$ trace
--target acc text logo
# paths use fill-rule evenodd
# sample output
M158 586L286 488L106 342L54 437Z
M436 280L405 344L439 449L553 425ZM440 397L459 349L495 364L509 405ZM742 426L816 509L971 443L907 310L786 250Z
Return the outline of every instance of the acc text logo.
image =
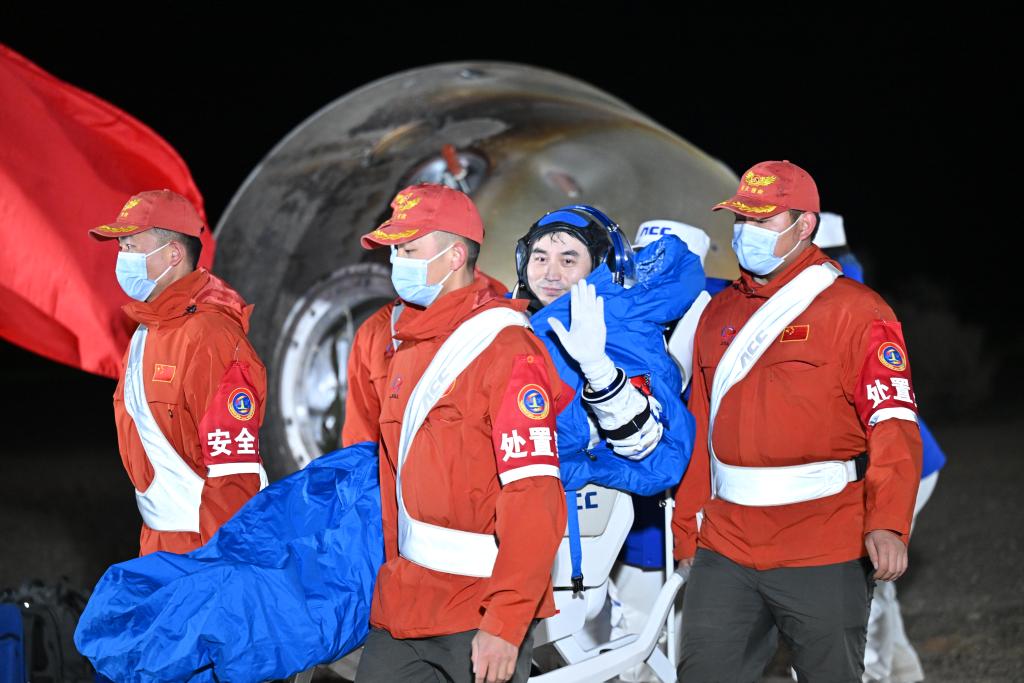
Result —
M228 403L228 409L231 415L236 419L242 421L248 421L253 417L254 411L254 401L252 395L248 389L242 388L237 388L230 393L231 398Z
M884 366L894 371L900 372L905 371L907 366L905 353L900 346L892 342L883 342L878 349L878 359Z
M647 235L654 236L663 236L667 234L673 234L672 228L669 226L664 226L653 225L649 226L645 226L636 237Z
M549 413L549 400L544 390L539 386L535 384L526 384L519 392L517 398L517 404L521 412L527 417L534 420L540 420L546 418Z

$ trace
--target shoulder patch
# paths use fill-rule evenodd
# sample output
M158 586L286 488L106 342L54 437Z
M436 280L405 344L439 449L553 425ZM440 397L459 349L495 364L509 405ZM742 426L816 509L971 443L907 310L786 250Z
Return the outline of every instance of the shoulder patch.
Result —
M527 417L534 420L542 420L547 417L550 411L550 400L544 388L536 384L529 383L523 386L518 392L517 403L520 411Z
M253 417L255 401L250 390L244 387L239 387L230 392L228 404L228 411L236 420L247 421Z
M877 355L878 359L883 366L891 370L899 372L903 372L907 369L906 355L902 348L896 343L891 341L885 341L878 346Z

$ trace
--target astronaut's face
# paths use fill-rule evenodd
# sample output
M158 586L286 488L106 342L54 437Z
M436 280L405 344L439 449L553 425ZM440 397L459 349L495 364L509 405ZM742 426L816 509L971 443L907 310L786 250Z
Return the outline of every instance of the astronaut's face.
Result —
M592 267L589 251L581 240L565 232L553 232L538 238L531 247L526 271L529 288L542 304L546 306L565 294L573 284L590 274Z

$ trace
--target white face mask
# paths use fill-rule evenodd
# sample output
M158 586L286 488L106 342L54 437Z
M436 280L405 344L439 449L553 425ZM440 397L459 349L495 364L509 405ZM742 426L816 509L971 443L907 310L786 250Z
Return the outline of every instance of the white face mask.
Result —
M396 291L400 298L409 303L424 307L428 306L436 300L445 282L454 271L450 271L439 283L432 285L427 285L427 269L429 264L451 249L455 245L451 243L448 247L429 259L416 259L397 256L397 249L392 249L390 260L392 265L391 279Z
M747 223L734 223L734 236L732 245L740 264L745 270L760 276L768 275L780 266L785 259L796 250L799 245L799 241L784 255L780 257L773 255L779 238L798 224L799 217L791 225L781 232L777 232Z
M154 280L148 278L147 261L148 257L167 246L171 243L168 242L147 254L126 252L119 252L115 269L115 274L120 285L128 296L139 301L146 301L157 285L160 279L166 275L173 266L169 266Z

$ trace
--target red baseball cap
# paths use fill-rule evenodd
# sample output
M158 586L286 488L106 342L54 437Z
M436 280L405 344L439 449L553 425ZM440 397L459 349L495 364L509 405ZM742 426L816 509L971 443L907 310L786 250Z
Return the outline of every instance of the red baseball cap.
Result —
M124 206L114 222L98 226L89 231L94 238L101 240L114 239L131 235L153 228L160 228L192 236L199 237L205 228L204 222L195 208L186 198L168 189L145 191L131 197Z
M742 176L737 193L729 199L712 206L712 211L726 209L741 215L754 218L767 218L791 209L812 212L820 212L820 203L817 187L809 173L787 160L762 162L753 166Z
M399 192L391 202L394 214L376 229L361 237L361 245L366 249L403 244L435 231L442 231L462 236L482 245L484 237L483 223L478 211L470 197L463 193L443 185L425 183L408 187Z

